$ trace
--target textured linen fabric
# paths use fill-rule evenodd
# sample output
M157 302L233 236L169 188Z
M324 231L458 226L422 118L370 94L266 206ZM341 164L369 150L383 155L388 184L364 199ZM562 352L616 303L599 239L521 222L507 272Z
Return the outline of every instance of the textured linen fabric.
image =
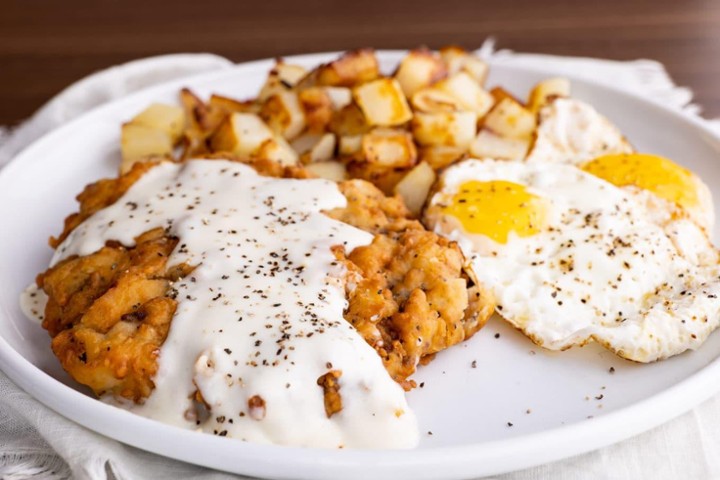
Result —
M92 432L52 412L16 386L0 371L0 479L12 480L31 479L191 479L212 480L242 478L171 460L127 446ZM720 396L716 396L692 411L653 430L612 446L565 460L495 477L503 480L628 479L703 479L720 478ZM169 79L231 66L228 60L213 55L199 54L154 57L111 68L90 76L69 87L47 104L26 122L12 130L0 127L0 168L24 147L43 134L94 107L137 90ZM648 60L625 62L494 51L492 42L486 42L478 52L498 63L537 66L558 75L571 74L610 84L696 114L700 108L691 104L692 94L688 89L675 86L661 64ZM720 130L718 121L708 122Z

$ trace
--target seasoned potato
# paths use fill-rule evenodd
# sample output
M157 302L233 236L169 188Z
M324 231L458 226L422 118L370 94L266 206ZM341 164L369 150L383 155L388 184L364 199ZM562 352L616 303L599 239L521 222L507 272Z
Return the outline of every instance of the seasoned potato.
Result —
M272 139L267 140L262 143L256 154L257 157L273 161L285 166L294 165L298 164L299 160L299 157L297 153L283 137L279 135L275 135Z
M260 112L261 105L252 100L246 101L240 101L227 97L215 94L212 94L208 102L208 107L219 109L229 114L235 112L256 113Z
M417 157L417 151L411 135L407 131L392 129L378 128L363 136L362 143L362 151L365 161L385 167L407 167L415 164Z
M440 55L447 67L449 74L453 75L462 71L468 74L481 86L485 83L489 70L488 65L484 61L460 47L454 46L440 48Z
M470 75L465 72L460 72L436 83L434 87L455 98L463 108L475 112L478 117L482 117L492 108L494 101L492 95L480 87L480 85Z
M332 106L334 110L340 110L348 105L352 103L352 89L345 87L340 87L326 86L321 88L331 101Z
M332 132L339 136L352 135L359 135L368 132L371 128L360 108L354 103L352 103L334 113L328 128Z
M299 92L299 100L303 110L308 131L316 133L324 131L332 118L334 109L333 103L326 90L322 87L311 87Z
M430 85L443 78L447 75L447 70L443 61L437 54L425 49L418 49L410 52L401 62L395 74L395 77L399 83L405 95L409 98L417 91L422 88Z
M338 182L346 180L348 178L347 169L343 163L336 161L327 161L325 162L320 162L312 163L306 166L305 169L313 174L314 176Z
M362 135L347 135L339 137L339 145L338 150L341 155L351 155L361 150L362 146Z
M155 128L130 122L123 125L121 132L121 150L122 158L120 169L121 174L127 173L135 163L151 156L171 156L173 149L173 143L172 138L168 132Z
M395 187L394 192L401 196L406 206L415 216L419 215L426 201L429 192L436 179L436 174L432 167L426 162L421 162L406 174L400 182Z
M564 78L551 78L540 82L534 86L530 93L528 100L528 106L532 112L536 112L555 98L562 97L566 97L570 95L570 83L568 79Z
M353 93L356 101L364 114L367 121L370 125L385 126L394 126L402 124L412 119L412 113L400 86L396 79L382 78L364 84L354 89Z
M529 138L519 138L501 137L491 131L486 129L482 129L470 146L470 153L473 157L482 158L490 158L502 160L519 160L524 159L529 148L530 144Z
M374 80L379 76L379 68L377 59L372 49L361 49L343 54L339 59L318 68L315 74L315 79L318 85L329 86L337 86L352 87L356 85Z
M421 145L427 146L432 145L440 145L453 146L467 148L475 137L476 131L476 115L472 112L466 111L464 112L416 113L411 124L412 132L417 142Z
M424 88L418 91L412 96L411 101L412 105L417 111L430 113L443 112L448 112L461 111L463 107L459 100L453 96L437 88L429 87L431 88Z
M258 115L249 113L233 113L227 118L209 140L212 150L218 152L231 152L238 155L244 156L248 156L256 153L263 143L274 138L273 131L266 125Z
M295 65L290 65L280 61L274 67L269 73L266 81L258 95L258 101L263 102L272 95L290 90L307 75L307 70L303 67Z
M333 159L335 155L336 139L335 135L331 133L323 134L307 153L306 155L303 155L303 163L325 162Z
M497 86L490 90L490 94L492 95L494 100L496 104L507 98L516 102L517 103L522 105L522 102L509 92L502 87Z
M175 143L180 139L185 123L185 117L183 109L181 107L163 104L154 103L133 118L131 123L152 128L166 132L170 137L172 142Z
M433 169L438 170L442 169L467 157L467 149L458 147L438 145L439 146L428 146L420 149L419 157L421 161L429 164Z
M505 98L493 107L484 120L484 126L488 128L500 136L519 139L528 139L532 134L536 125L536 117L534 113L527 109L511 98Z
M287 139L292 139L301 133L306 128L305 115L297 93L292 91L287 91L283 92L279 92L267 98L262 107L260 112L260 116L272 130Z

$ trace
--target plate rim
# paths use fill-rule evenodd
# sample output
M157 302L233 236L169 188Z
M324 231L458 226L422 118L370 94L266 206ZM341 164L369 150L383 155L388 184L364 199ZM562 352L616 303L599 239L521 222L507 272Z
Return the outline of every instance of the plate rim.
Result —
M461 478L473 475L491 475L548 463L597 449L639 434L679 416L720 391L720 355L690 376L651 396L598 417L517 437L462 445L406 450L331 450L231 442L213 436L163 424L101 402L65 385L34 365L13 348L4 337L0 336L0 369L16 384L36 400L65 418L107 437L144 450L181 461L187 461L186 455L192 453L191 444L200 439L212 449L229 455L232 450L238 460L253 460L240 471L217 465L211 458L190 460L192 464L249 475L274 475L280 478L298 478L308 476L315 478L332 478L354 466L364 466L357 479L370 474L384 479L412 467L418 479L431 478L441 474L448 478ZM212 82L214 78L243 74L243 70L269 69L275 59L267 58L237 64L228 68L183 77L148 87L92 109L40 137L20 152L0 170L0 185L34 153L63 135L135 98L179 88L184 83L195 81ZM720 144L720 136L700 119L679 109L611 85L563 74L573 82L609 92L621 98L631 98L672 116ZM343 52L323 52L282 57L287 61L324 62ZM520 72L541 73L549 71L537 66L510 65L501 63L494 67ZM397 60L408 51L377 49L378 56L389 61ZM102 420L106 413L119 416L126 427L119 431ZM294 458L289 468L278 468L277 455ZM169 451L159 439L176 439L181 448ZM148 427L157 432L152 438L132 435ZM499 460L508 456L507 452L513 452L514 460L511 468ZM5 306L0 303L0 313L11 317ZM592 443L586 440L588 432L595 434Z

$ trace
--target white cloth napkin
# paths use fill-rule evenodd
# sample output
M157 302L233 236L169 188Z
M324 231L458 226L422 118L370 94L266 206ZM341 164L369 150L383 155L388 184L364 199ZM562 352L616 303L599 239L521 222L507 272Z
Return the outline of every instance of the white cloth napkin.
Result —
M16 386L0 371L0 479L12 480L31 479L182 479L196 478L206 480L238 477L193 466L138 450L94 433L67 420L40 404ZM562 461L497 477L506 480L567 479L598 478L635 480L639 478L668 479L699 479L720 478L720 395L689 413L649 432L610 447ZM14 129L0 127L0 167L31 142L45 133L96 106L147 86L180 76L229 67L232 63L223 58L207 54L156 56L111 68L92 75L72 85L49 102L27 121ZM541 66L556 75L572 74L621 87L631 92L649 96L694 114L699 114L699 108L691 103L692 91L674 84L661 64L648 60L624 62L495 51L491 41L484 44L479 53L499 63ZM720 129L720 121L708 121Z

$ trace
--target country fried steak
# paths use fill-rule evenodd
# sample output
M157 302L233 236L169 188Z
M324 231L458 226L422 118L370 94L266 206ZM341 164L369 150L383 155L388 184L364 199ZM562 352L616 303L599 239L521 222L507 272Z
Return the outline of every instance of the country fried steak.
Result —
M408 390L415 385L410 378L418 363L471 336L485 324L495 306L488 293L470 279L463 268L465 261L457 245L426 230L410 214L400 199L386 196L372 184L362 180L351 180L338 184L348 203L346 207L328 212L329 216L375 234L372 244L347 252L337 246L334 254L346 264L348 275L346 287L348 302L345 318L379 354L392 378ZM168 265L168 257L181 239L170 237L163 229L154 229L138 237L133 247L109 241L101 250L86 256L68 258L38 276L37 283L49 296L43 326L52 338L52 350L70 375L99 395L106 393L140 402L151 393L161 347L167 336L177 304L173 292L172 283L190 274L193 265ZM86 218L117 201L139 178L157 163L140 162L119 178L101 180L90 185L78 196L79 211L66 219L63 233L49 242L55 249ZM268 160L245 160L262 175L287 178L307 178L312 176L300 166L285 167Z

